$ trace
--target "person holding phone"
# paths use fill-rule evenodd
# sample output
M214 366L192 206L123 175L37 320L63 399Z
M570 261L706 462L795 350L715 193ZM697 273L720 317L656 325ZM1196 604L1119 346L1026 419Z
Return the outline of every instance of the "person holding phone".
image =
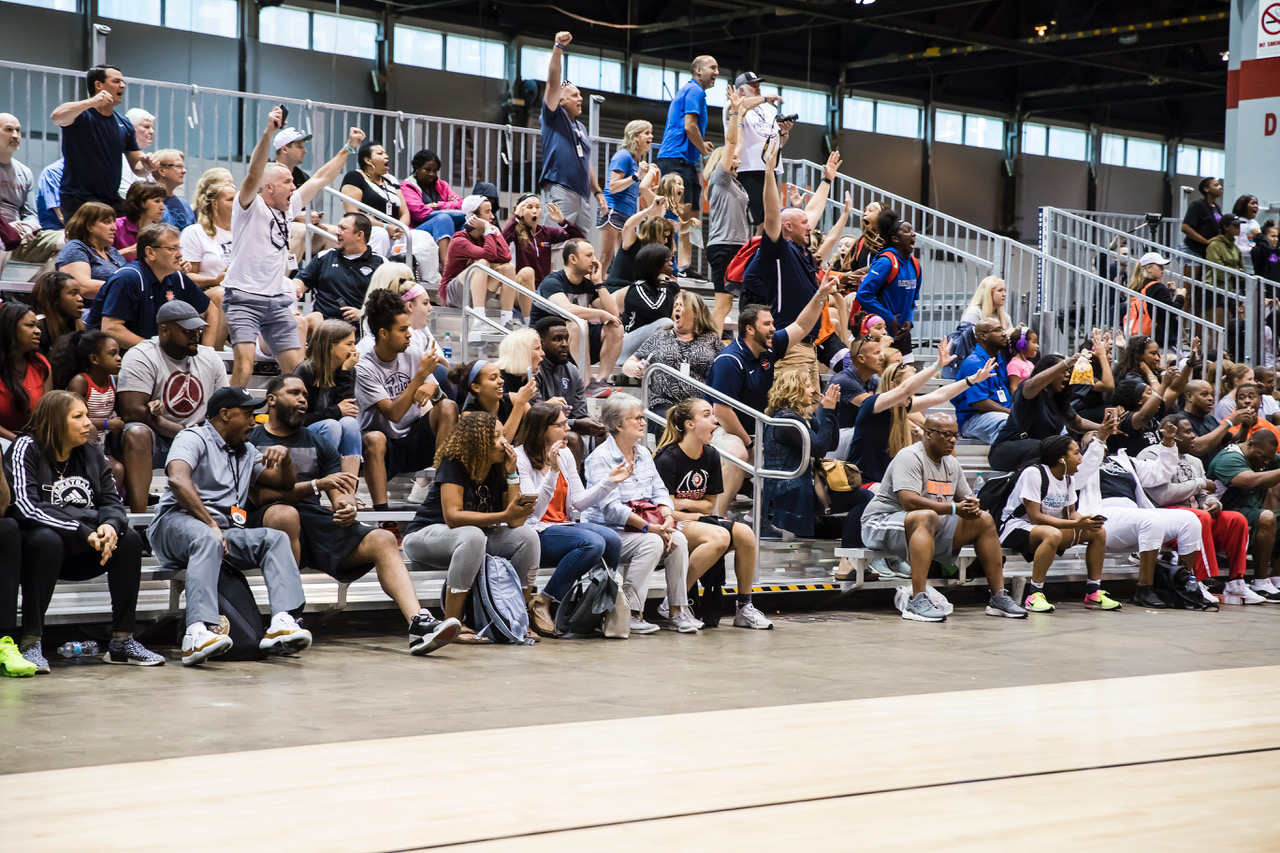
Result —
M1082 516L1076 510L1076 494L1072 479L1079 467L1082 457L1079 445L1070 436L1060 435L1042 440L1038 462L1023 469L1001 514L1001 534L1004 547L1020 552L1033 566L1031 587L1023 603L1025 609L1033 613L1053 612L1056 608L1044 594L1045 578L1055 558L1075 545L1087 545L1085 556L1087 574L1085 608L1108 611L1121 609L1122 605L1101 589L1101 572L1106 549L1103 515Z
M508 559L518 572L527 602L533 601L532 589L541 557L538 532L525 524L537 504L537 494L522 494L516 452L503 433L499 420L488 412L467 412L460 416L456 428L436 454L436 475L425 499L407 528L402 547L412 566L448 570L443 597L445 619L461 619L466 599L488 553ZM488 644L489 640L478 637L472 627L465 625L455 642L462 644ZM535 611L533 624L540 630L555 632L547 610Z

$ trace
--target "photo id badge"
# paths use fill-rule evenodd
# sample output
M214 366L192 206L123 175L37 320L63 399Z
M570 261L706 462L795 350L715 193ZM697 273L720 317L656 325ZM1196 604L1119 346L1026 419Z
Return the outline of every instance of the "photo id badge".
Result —
M245 528L247 523L247 512L243 508L233 505L230 509L229 515L231 523L234 527L241 529Z

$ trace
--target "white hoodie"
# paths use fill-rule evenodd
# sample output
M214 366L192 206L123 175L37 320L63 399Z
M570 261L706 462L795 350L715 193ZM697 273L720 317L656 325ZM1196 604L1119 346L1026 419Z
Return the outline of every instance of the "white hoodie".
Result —
M1159 451L1155 459L1135 459L1128 456L1125 450L1120 450L1110 458L1132 475L1144 489L1170 483L1177 470L1178 454L1176 447L1166 447L1161 444L1154 447ZM1077 472L1072 478L1079 492L1078 511L1081 516L1099 514L1102 509L1099 474L1100 469L1106 457L1104 442L1094 440L1088 446ZM1136 507L1144 509L1157 509L1141 488L1136 491Z

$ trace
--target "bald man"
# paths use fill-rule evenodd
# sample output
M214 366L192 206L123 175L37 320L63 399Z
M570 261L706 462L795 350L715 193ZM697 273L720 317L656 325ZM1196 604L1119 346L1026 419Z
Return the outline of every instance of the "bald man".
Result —
M1006 359L1003 352L1008 342L1008 335L998 320L987 318L975 325L976 347L961 364L956 374L957 378L966 380L981 370L991 358L996 358L996 369L987 379L979 383L970 382L970 387L952 400L961 436L979 440L989 445L993 443L1009 417L1011 400Z
M0 217L15 227L22 237L22 242L12 254L16 260L34 263L42 263L58 251L62 242L61 231L42 231L36 212L28 200L35 182L34 175L27 166L14 158L22 139L22 127L19 119L10 113L0 113Z
M1244 423L1251 429L1256 421L1256 413L1250 410L1238 409L1226 420L1220 422L1212 413L1214 403L1212 386L1204 380L1193 380L1188 382L1184 394L1184 411L1197 437L1191 444L1187 452L1197 457L1207 468L1235 427Z
M597 178L590 138L586 129L578 119L583 111L583 97L579 89L562 77L563 55L574 37L568 31L562 31L556 34L548 69L548 75L539 119L541 131L540 137L543 157L539 186L544 206L555 203L567 220L572 222L591 240L596 226L597 210L607 210L607 203Z
M905 448L892 459L876 496L863 513L863 538L865 547L908 560L911 566L912 596L902 614L903 619L925 622L945 622L948 606L926 594L926 581L932 561L947 562L964 546L973 545L984 570L991 595L986 610L986 615L1011 618L1025 618L1027 614L1003 588L1003 554L995 523L989 513L982 511L953 453L959 430L953 417L934 414L926 418L923 440Z
M662 138L655 162L663 175L678 174L683 179L684 201L683 210L673 211L683 218L689 218L693 204L701 198L698 162L703 155L710 154L714 147L706 138L708 119L706 90L715 84L719 71L717 60L708 54L695 57L691 65L691 79L678 90L670 103Z
M231 210L232 249L224 283L224 308L234 352L232 385L244 387L252 372L255 345L260 334L284 373L292 373L302 359L302 342L294 312L299 297L288 274L298 266L297 258L289 252L289 224L324 186L329 185L344 169L348 155L356 153L365 133L352 127L346 146L300 187L295 187L290 168L269 160L271 139L283 124L279 106L270 112L265 128L252 153L247 174Z

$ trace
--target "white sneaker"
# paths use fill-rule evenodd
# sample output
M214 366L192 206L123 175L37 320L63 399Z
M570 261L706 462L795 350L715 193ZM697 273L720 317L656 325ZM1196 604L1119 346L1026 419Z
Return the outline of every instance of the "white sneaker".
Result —
M1266 599L1250 588L1241 577L1233 580L1229 580L1224 588L1224 595L1240 597L1245 605L1266 604Z
M211 632L204 623L196 623L188 627L182 642L182 665L187 666L194 666L213 656L224 653L232 647L233 642L229 635Z
M750 602L736 609L732 626L759 630L768 630L773 628L774 624L757 609L754 604Z
M1250 584L1251 589L1269 603L1280 603L1280 592L1269 577L1264 579L1255 580Z
M670 622L670 609L668 599L664 599L659 606L658 611L659 617ZM705 627L704 623L696 618L686 605L685 614L689 620L695 623L698 629Z
M274 614L270 625L259 645L260 649L277 654L297 654L308 648L312 642L312 636L310 632L300 627L291 615L287 611Z
M632 615L630 622L630 634L650 634L658 632L661 629L657 625L647 622L643 618Z
M666 627L670 630L680 633L697 633L701 624L686 611L683 610L667 621Z
M1204 602L1216 605L1218 604L1218 600L1203 582L1199 582L1198 586Z
M407 497L407 502L413 504L420 504L424 502L430 489L430 484L422 484L415 482Z

